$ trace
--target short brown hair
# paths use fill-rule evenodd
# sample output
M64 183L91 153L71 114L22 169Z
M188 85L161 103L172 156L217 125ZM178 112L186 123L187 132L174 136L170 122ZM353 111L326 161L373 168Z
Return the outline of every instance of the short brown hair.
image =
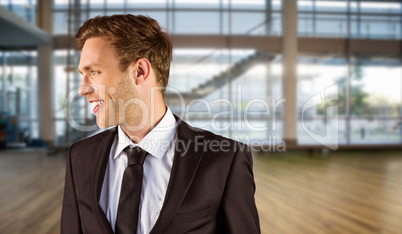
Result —
M167 33L163 32L157 21L147 16L126 14L118 14L120 15L100 16L87 20L79 29L75 37L78 49L81 51L87 39L95 37L101 37L110 40L115 49L120 60L120 69L122 72L126 71L129 65L141 58L147 58L154 69L157 81L164 91L168 83L170 64L172 57L172 43Z

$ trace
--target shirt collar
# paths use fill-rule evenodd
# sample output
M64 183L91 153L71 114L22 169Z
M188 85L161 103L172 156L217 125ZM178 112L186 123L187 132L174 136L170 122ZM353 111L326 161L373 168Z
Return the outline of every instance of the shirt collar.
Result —
M146 151L153 156L159 159L162 159L168 149L172 141L176 134L176 130L177 128L176 124L176 120L169 107L167 107L167 111L161 120L141 141L137 144L131 141L127 135L125 134L120 125L118 125L118 143L114 155L113 159L116 159L124 149L128 146L138 146Z

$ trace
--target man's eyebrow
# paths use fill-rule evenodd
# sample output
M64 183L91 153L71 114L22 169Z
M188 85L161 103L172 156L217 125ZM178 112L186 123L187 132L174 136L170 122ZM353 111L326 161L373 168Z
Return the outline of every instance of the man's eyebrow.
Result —
M89 65L85 65L83 68L84 71L86 71L90 70L94 67L101 66L98 64L87 64ZM81 74L82 74L82 72L80 68L78 69Z

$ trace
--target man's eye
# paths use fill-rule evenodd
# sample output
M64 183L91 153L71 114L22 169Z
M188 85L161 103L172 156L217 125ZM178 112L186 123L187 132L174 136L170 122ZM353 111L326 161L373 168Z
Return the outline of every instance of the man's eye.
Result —
M91 74L94 76L100 74L96 71L92 71Z

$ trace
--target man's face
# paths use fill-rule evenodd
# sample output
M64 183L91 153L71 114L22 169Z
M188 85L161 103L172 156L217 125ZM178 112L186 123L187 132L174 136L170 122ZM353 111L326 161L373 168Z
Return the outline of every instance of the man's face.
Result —
M130 80L127 72L121 72L119 66L119 60L111 43L101 38L97 37L98 38L91 38L86 41L83 47L79 66L79 70L82 75L82 79L81 86L79 90L79 95L85 95L90 103L92 103L92 107L97 119L97 125L102 128L105 128L120 124L125 121L125 109L122 113L121 110L124 106L120 104L130 99L135 98L135 93L132 88L133 85Z

